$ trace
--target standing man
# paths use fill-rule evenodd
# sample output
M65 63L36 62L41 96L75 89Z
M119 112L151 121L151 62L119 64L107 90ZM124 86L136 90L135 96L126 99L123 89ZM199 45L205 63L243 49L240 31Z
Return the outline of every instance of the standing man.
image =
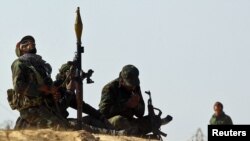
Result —
M100 112L106 116L109 120L112 125L118 130L125 130L129 133L135 135L144 135L151 132L152 129L150 124L150 120L148 116L144 116L145 106L143 98L141 93L139 77L139 70L133 65L127 65L122 68L118 78L105 85L102 91L101 100L99 104L99 108ZM160 122L162 121L157 121Z
M213 107L214 111L214 113L211 118L210 121L210 125L233 125L233 123L230 116L226 115L223 110L223 104L220 102L216 102Z

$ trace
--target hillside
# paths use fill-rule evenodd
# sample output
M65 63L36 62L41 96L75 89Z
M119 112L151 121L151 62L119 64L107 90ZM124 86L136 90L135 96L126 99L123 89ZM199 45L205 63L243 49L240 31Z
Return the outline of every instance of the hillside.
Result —
M18 130L20 131L14 130L0 130L0 140L3 141L114 141L147 141L150 139L145 139L136 137L120 136L101 135L99 134L92 134L83 130L77 131L56 131L49 129L43 129L39 130Z

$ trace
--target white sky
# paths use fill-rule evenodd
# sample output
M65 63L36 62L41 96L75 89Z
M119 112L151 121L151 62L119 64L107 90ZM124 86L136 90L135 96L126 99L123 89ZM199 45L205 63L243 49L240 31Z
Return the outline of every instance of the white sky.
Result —
M0 123L9 120L16 120L19 112L10 110L6 97L6 90L12 87L10 65L16 58L15 51L15 45L22 37L29 34L35 36L38 54L42 55L44 59L53 66L53 78L62 64L73 58L76 46L76 42L74 30L75 15L76 7L80 7L84 28L82 40L85 50L82 61L84 71L91 68L95 71L92 78L96 83L89 85L84 85L84 100L97 109L102 87L107 83L117 77L122 67L127 64L133 64L139 68L142 91L151 90L154 105L162 110L164 116L169 114L174 117L172 122L161 129L169 135L163 140L174 141L188 141L200 126L205 136L207 133L207 124L213 112L212 107L215 101L221 101L224 105L226 114L230 115L235 124L249 124L250 114L249 110L250 104L249 99L250 69L249 65L250 59L250 39L250 0L244 0L135 0L107 0L103 1L93 0L78 1L74 0L69 1L49 0L38 1L26 0L8 0L0 3L0 46L1 50L0 61L1 94L0 111ZM70 117L76 117L76 112L70 110ZM144 95L145 103L148 96Z

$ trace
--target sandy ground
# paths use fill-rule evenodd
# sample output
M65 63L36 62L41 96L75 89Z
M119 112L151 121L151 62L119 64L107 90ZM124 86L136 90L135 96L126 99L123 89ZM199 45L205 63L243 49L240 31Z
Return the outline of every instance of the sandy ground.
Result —
M120 136L101 135L99 134L92 134L83 130L77 131L56 131L49 129L43 129L41 130L18 130L20 131L12 130L0 130L0 141L150 141L157 141L155 140L145 139L136 137Z

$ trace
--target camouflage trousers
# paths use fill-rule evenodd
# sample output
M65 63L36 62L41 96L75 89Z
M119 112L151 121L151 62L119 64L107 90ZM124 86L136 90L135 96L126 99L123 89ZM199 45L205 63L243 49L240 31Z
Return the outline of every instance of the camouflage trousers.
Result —
M70 119L60 121L61 120L60 118L52 117L47 117L49 119L45 120L44 118L46 117L41 118L42 117L38 118L38 117L32 119L34 120L30 121L27 121L27 119L24 119L20 116L17 120L16 122L15 129L19 130L22 129L34 129L47 128L51 128L57 130L76 130L77 120L72 118ZM82 129L89 132L94 133L100 134L119 135L127 135L127 132L124 130L120 130L120 131L112 129L108 129L91 125L90 124L84 122L94 123L92 124L99 126L104 126L100 121L93 119L92 118L88 116L83 118ZM60 120L59 121L55 121L58 120ZM42 121L44 122L39 122ZM99 122L94 122L97 121ZM37 120L37 124L36 122Z
M20 111L20 116L17 120L16 122L15 129L19 130L22 129L34 129L51 128L55 130L76 130L77 119L71 118L67 119L50 110L45 106L40 106L38 107L34 107L25 109ZM117 135L126 135L125 131L119 131L108 129L107 130L105 124L101 121L97 119L90 116L87 116L82 118L82 129L94 133L99 133Z
M41 128L55 128L66 129L70 127L67 120L63 118L60 114L53 111L49 109L45 106L41 105L41 106L27 108L20 111L20 116L17 120L16 122L15 129L19 129L34 128L40 129Z
M56 113L47 109L46 107L40 106L41 107L36 107L30 108L20 111L20 116L17 120L16 122L15 129L38 128L36 129L43 128L54 128L59 129L57 128L63 129L67 129L74 128L74 127L76 123L76 119L73 118L67 119ZM89 125L100 128L106 128L105 124L101 121L100 120L90 116L86 116L82 118L83 125L84 124Z
M128 133L126 134L135 135L146 135L146 134L151 132L152 131L150 123L150 120L148 116L147 116L140 118L128 118L118 115L110 118L109 117L109 122L114 126L116 130L124 130Z

